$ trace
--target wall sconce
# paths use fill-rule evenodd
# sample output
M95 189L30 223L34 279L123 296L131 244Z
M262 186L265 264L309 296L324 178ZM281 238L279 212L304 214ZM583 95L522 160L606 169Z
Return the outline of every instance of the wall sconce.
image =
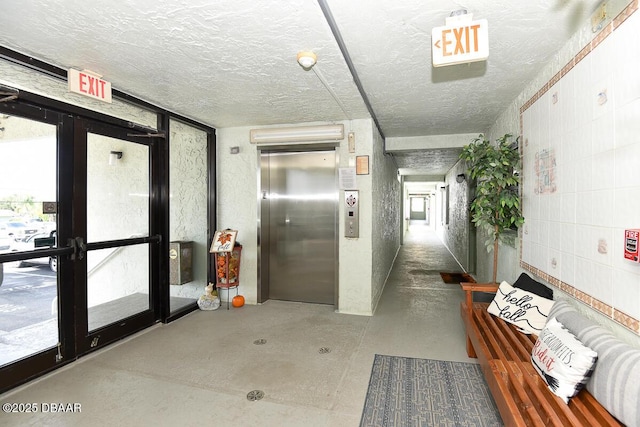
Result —
M121 151L110 151L109 158L109 165L113 165L119 160L121 160L123 156L123 152Z
M461 183L465 181L466 180L466 176L463 172L462 174L458 174L456 177L456 181L457 183Z

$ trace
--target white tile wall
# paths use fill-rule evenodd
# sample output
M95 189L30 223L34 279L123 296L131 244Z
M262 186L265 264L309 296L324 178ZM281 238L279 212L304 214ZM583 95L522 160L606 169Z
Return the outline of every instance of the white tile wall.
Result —
M614 192L610 189L605 190L595 191L592 193L593 199L592 210L593 214L591 224L602 227L606 227L610 226L613 218L614 208Z
M557 279L586 294L579 298L588 303L591 297L636 319L640 319L640 266L623 259L624 228L640 228L640 77L640 13L634 13L548 90L542 94L522 112L523 139L529 143L523 146L523 204L526 223L522 237L522 261L553 279ZM536 175L535 157L546 147L556 154L556 192L535 192Z
M557 221L548 221L549 235L549 244L548 242L550 248L556 250L562 250L562 234L563 224Z
M613 269L609 266L595 263L593 265L594 269L592 278L587 282L591 288L588 293L594 297L613 306L613 290L612 286L613 282Z
M640 279L638 275L630 271L626 271L618 269L613 269L612 284L614 306L626 313L637 313L640 309L640 287L636 285Z
M640 94L639 97L632 101L623 105L615 111L615 138L616 148L640 142L640 120L638 119L640 116ZM640 60L639 64L635 66L640 70ZM638 79L637 75L635 78Z
M617 149L615 155L615 181L616 187L623 188L629 188L638 187L640 166L640 143L635 143L623 146ZM637 120L640 120L640 115L638 115Z
M591 180L592 190L602 190L604 189L610 192L614 187L614 180L616 169L615 154L613 149L608 151L594 154L591 158L591 166L590 168L592 172Z
M613 225L622 229L629 228L640 228L640 188L636 187L629 187L625 188L617 188L614 192L614 212Z
M618 38L625 41L622 43L616 43L613 47L613 57L612 61L613 69L612 73L614 82L616 105L620 107L625 105L632 101L637 100L640 96L640 83L638 65L640 62L640 29L638 13L636 12L633 16L629 18L625 24L619 27L616 31ZM625 66L627 64L632 66Z
M561 231L561 249L564 253L575 254L576 240L576 225L572 223L563 223Z
M575 265L576 261L576 257L571 253L566 252L562 252L562 268L560 278L561 281L565 283L576 283L575 276L575 272L576 268Z
M606 114L604 114L592 122L592 154L595 155L615 149L615 139L614 116L613 111L610 111Z

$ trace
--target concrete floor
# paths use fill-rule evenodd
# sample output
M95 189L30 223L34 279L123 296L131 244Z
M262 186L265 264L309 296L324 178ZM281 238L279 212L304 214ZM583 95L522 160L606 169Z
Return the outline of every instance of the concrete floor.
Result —
M368 317L336 314L331 306L287 302L271 300L262 305L229 310L198 311L167 325L158 325L80 360L47 376L0 396L0 402L38 403L39 414L0 413L0 425L113 426L174 426L359 426L374 355L383 354L469 362L465 352L464 331L458 306L463 296L457 285L443 284L438 271L463 271L434 234L424 227L412 226L398 257L374 316ZM81 413L52 413L52 406L41 403L81 404ZM263 390L264 399L249 402L246 397L251 390ZM260 339L267 340L264 345L253 344Z

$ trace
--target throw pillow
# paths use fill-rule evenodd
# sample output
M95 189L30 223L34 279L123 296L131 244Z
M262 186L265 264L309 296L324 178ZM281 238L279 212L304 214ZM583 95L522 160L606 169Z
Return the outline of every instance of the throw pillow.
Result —
M538 338L532 350L531 360L534 367L546 383L551 391L558 396L566 403L584 387L592 374L598 357L596 352L585 346L554 317L549 322Z
M522 289L547 299L553 299L553 291L549 288L541 283L535 280L525 273L521 273L521 274L513 285L514 287Z
M544 327L547 321L548 315L553 305L554 301L539 296L530 292L512 287L507 282L503 281L500 285L498 290L493 300L488 307L488 312L493 315L497 316L508 322L518 326L522 332L539 334Z
M550 319L556 318L561 323L582 343L596 352L598 356L597 366L585 388L615 417L627 426L640 426L640 407L638 403L640 394L640 348L631 346L615 336L607 329L581 314L574 308L564 301L556 301L549 315Z

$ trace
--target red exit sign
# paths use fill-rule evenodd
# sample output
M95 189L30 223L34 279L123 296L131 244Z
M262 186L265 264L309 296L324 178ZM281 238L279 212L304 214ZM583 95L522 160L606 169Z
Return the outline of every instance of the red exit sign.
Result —
M69 91L73 92L106 102L111 103L112 99L111 83L105 80L101 79L101 76L87 70L80 71L75 69L68 69L68 83Z
M451 19L447 19L447 25L440 27L436 27L432 29L432 50L433 66L435 67L480 61L488 59L489 54L488 31L487 19L472 21L467 14L465 18Z

